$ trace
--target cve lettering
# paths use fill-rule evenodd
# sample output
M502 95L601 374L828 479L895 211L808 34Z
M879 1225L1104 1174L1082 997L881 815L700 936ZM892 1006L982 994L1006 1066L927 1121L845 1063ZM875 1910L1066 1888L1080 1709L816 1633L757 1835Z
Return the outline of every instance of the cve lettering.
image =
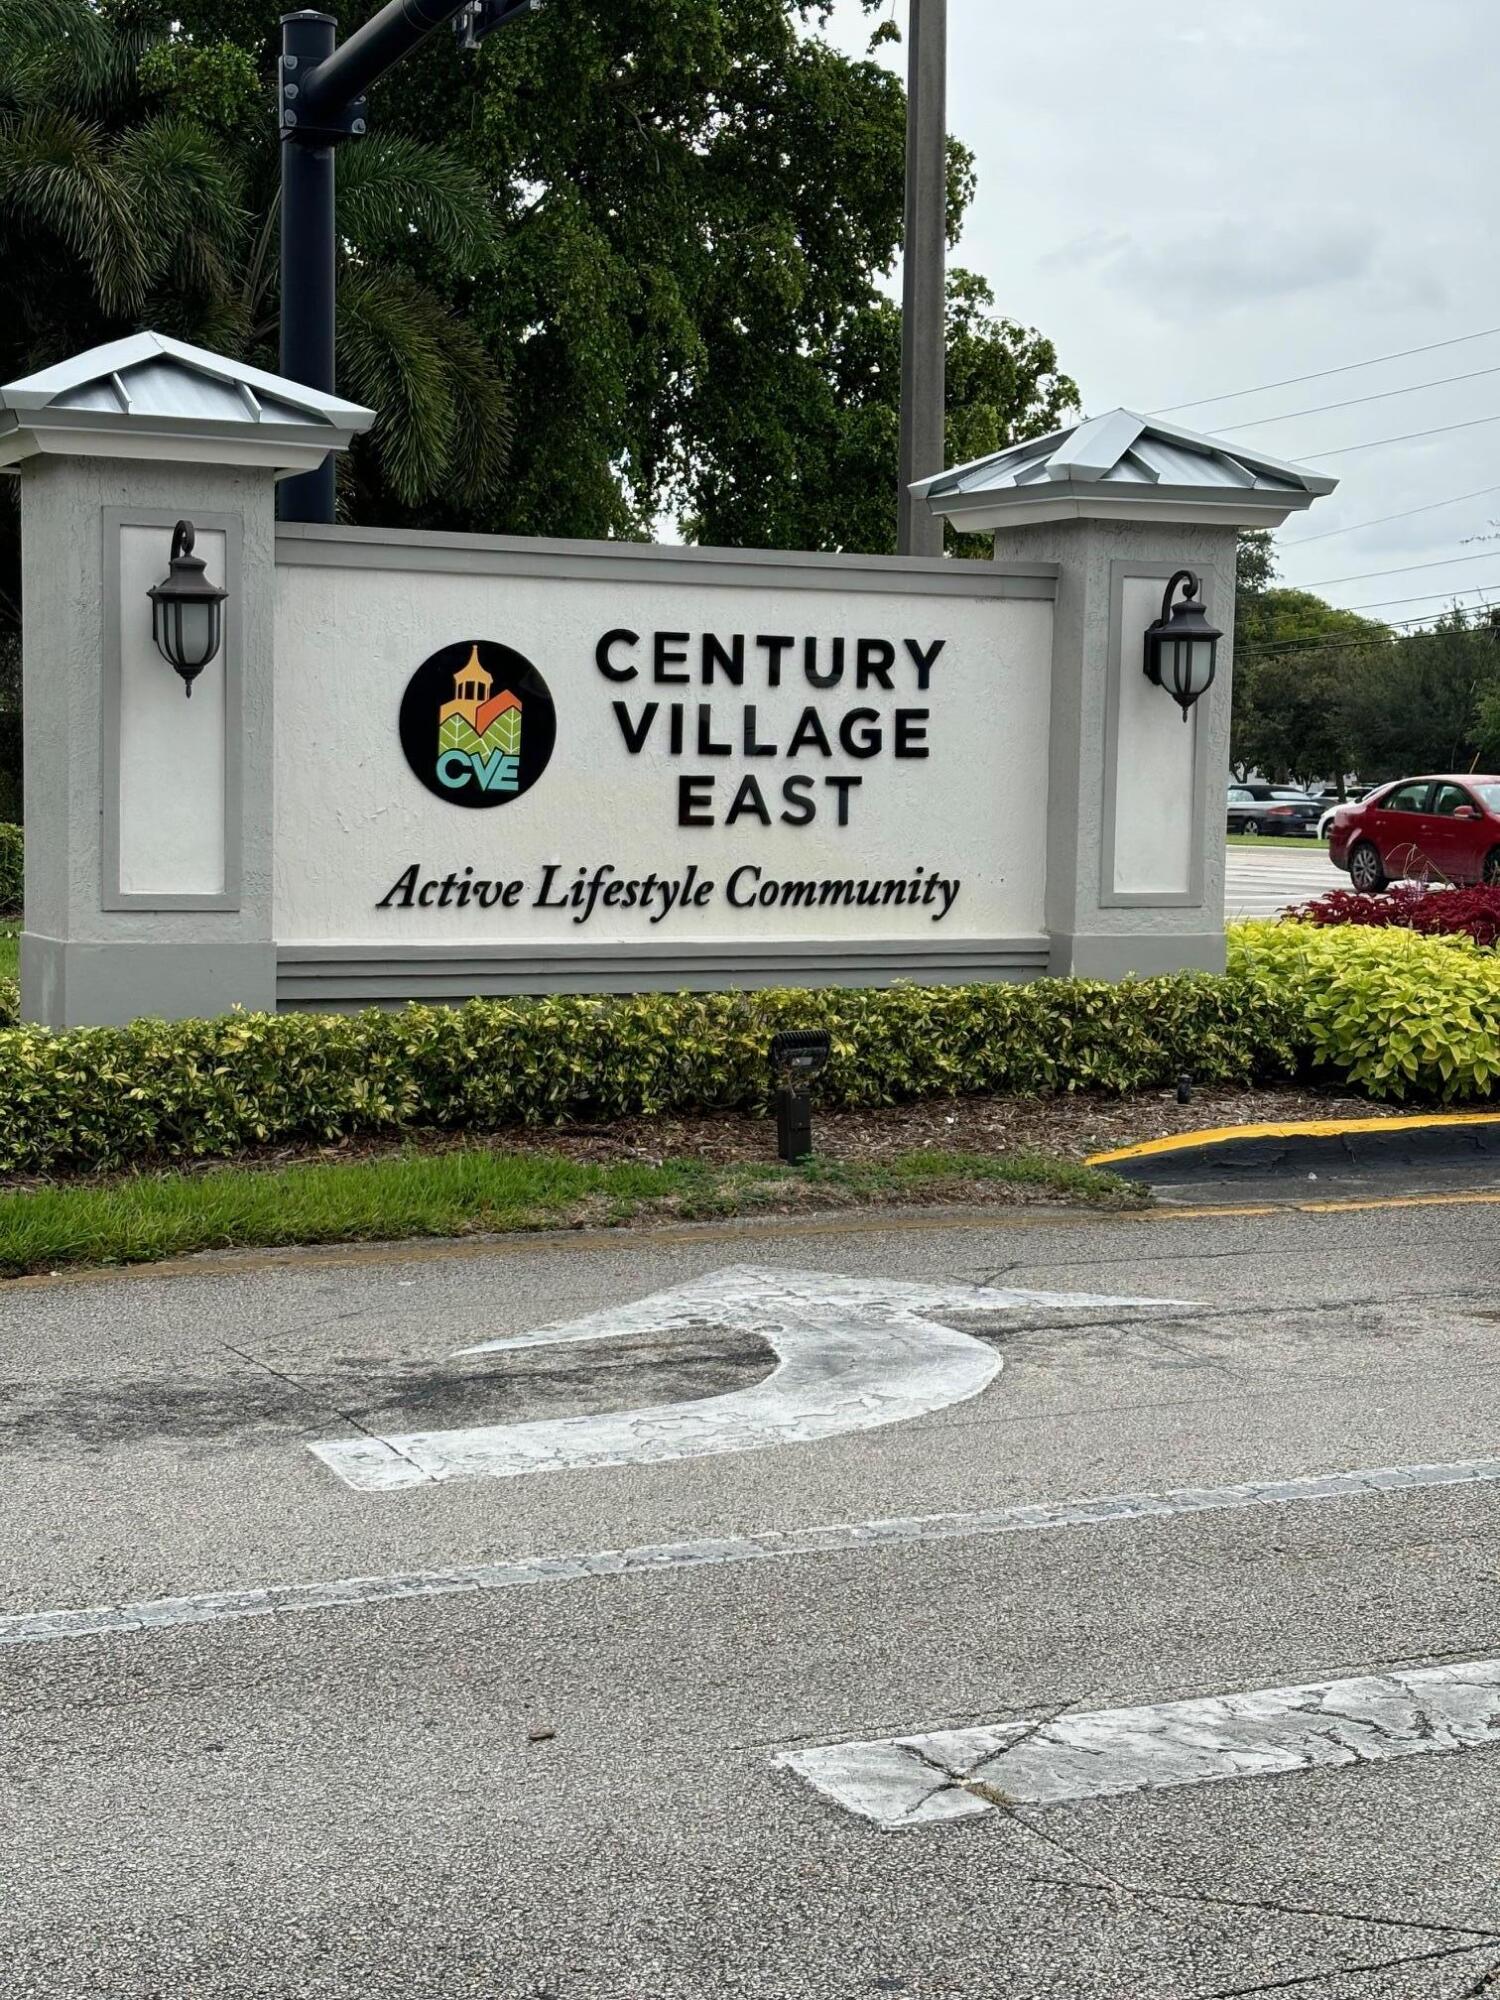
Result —
M486 792L515 793L519 786L519 755L495 751L488 754L459 750L448 750L439 757L437 771L439 781L450 790L460 790L471 784Z

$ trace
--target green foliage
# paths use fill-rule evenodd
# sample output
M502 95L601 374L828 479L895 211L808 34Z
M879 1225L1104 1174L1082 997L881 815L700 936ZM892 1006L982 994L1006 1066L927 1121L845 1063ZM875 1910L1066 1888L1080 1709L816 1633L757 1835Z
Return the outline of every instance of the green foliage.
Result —
M1399 636L1384 624L1332 606L1310 592L1276 587L1274 553L1269 533L1255 530L1239 537L1231 764L1243 775L1255 769L1274 781L1336 780L1354 770L1369 784L1413 772L1472 769L1480 759L1500 760L1500 630L1457 608L1428 629Z
M21 826L0 822L0 917L17 915L22 911L24 896L24 835Z
M894 543L900 318L882 286L900 256L906 108L901 80L874 61L851 60L820 39L824 0L566 0L466 56L441 32L379 84L371 98L374 136L340 151L341 226L362 248L398 257L475 339L478 363L507 385L516 432L507 471L412 491L411 458L357 448L347 502L361 520L517 533L645 539L662 513L676 514L690 538L733 545L888 550ZM1054 426L1077 397L1046 340L994 314L982 281L956 270L950 298L950 439L977 449ZM434 139L480 191L450 211L485 228L479 256L414 207L439 190L433 167L421 162L393 212L363 186L377 148L417 147ZM231 39L270 81L281 5L269 0L180 0L172 40L203 48ZM949 230L954 243L975 190L973 157L949 143ZM355 372L361 354L348 344L339 356L350 393L387 383ZM344 33L369 10L351 0L337 8ZM437 395L429 428L441 434L447 398Z
M0 1194L0 1276L83 1262L139 1262L208 1249L401 1239L524 1230L582 1221L618 1223L651 1211L686 1218L761 1212L774 1204L815 1207L826 1201L914 1199L968 1192L972 1184L1029 1188L1083 1202L1119 1207L1140 1206L1146 1190L1115 1176L1047 1157L914 1153L871 1164L814 1161L795 1169L759 1163L720 1166L691 1160L601 1165L573 1162L554 1153L465 1148L364 1162L136 1175L105 1186L77 1184Z
M0 331L0 379L9 379L145 325L276 367L279 145L270 112L274 10L262 10L251 41L234 32L245 9L176 9L147 0L0 0L0 257L6 273L7 313ZM497 252L496 205L473 167L443 148L396 130L346 150L338 178L341 301L340 387L357 399L381 391L381 425L360 447L358 495L376 486L395 508L483 490L498 482L508 433L500 363L464 319L465 288L485 273ZM13 510L7 509L0 580L0 622L15 623Z
M159 99L175 113L221 133L233 135L248 128L265 112L265 93L253 59L247 51L228 41L192 42L174 39L156 42L144 51L136 71L142 91Z
M149 1159L222 1157L254 1144L437 1127L472 1131L765 1104L770 1035L782 1025L827 1027L835 1053L819 1089L824 1103L855 1106L975 1092L1024 1093L1165 1086L1187 1067L1204 1082L1244 1082L1290 1073L1299 1055L1296 1006L1260 978L1191 976L1126 983L1051 981L991 987L550 998L345 1016L251 1016L51 1034L29 1027L0 1035L0 1172L107 1167Z
M0 1030L14 1027L19 1020L20 995L18 981L9 975L0 975Z
M1230 969L1289 999L1299 1012L1299 1037L1314 1067L1381 1098L1425 1097L1451 1101L1492 1097L1500 1076L1500 957L1465 938L1433 938L1398 929L1328 929L1287 923L1242 925L1231 932Z
M1249 1084L1312 1073L1389 1098L1488 1099L1500 1077L1500 958L1463 940L1429 939L1407 932L1249 924L1231 931L1229 972L1116 983L1042 980L1028 985L549 998L344 1016L250 1016L50 1034L34 1027L0 1032L0 1172L44 1172L229 1156L251 1146L429 1129L470 1131L765 1106L770 1036L782 1025L827 1027L834 1057L819 1086L823 1103L851 1108L940 1096L1160 1089L1186 1069L1202 1084Z
M1422 771L1464 771L1476 768L1483 746L1486 715L1500 699L1500 649L1494 629L1456 608L1431 629L1409 634L1356 656L1343 665L1339 698L1354 767L1368 783Z
M1256 770L1277 782L1334 778L1356 766L1346 692L1362 670L1365 657L1391 645L1389 629L1361 616L1332 607L1310 592L1274 586L1274 557L1268 532L1255 530L1240 537L1235 624L1235 656L1231 758L1240 773Z

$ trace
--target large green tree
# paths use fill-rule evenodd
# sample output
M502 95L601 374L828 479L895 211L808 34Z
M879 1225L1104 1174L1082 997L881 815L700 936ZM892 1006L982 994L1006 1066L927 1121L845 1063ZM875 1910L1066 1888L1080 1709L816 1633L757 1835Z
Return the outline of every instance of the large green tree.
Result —
M362 521L572 536L647 537L665 514L704 542L885 552L894 545L901 315L889 296L902 230L905 104L901 81L873 60L850 60L819 37L827 0L553 0L538 17L466 54L441 31L372 92L371 135L339 150L339 388L382 414L343 469L340 508ZM278 157L271 112L282 0L0 0L0 252L9 309L0 321L0 380L148 324L274 368L278 305ZM984 281L958 266L949 288L949 447L958 460L1054 427L1077 400L1049 340L999 315ZM14 506L0 501L0 647L13 646L18 619ZM975 184L972 158L949 142L949 234L955 243ZM345 34L371 13L377 0L330 0Z
M1500 629L1488 616L1455 609L1424 630L1399 635L1387 626L1328 604L1310 592L1276 587L1274 549L1268 535L1257 533L1241 537L1238 580L1232 762L1242 774L1254 769L1275 780L1304 782L1357 772L1367 784L1426 770L1471 770L1480 762L1500 763Z
M506 475L414 504L365 458L350 505L366 519L572 536L647 536L665 513L698 539L735 544L886 550L893 546L899 398L899 315L883 289L900 254L906 105L900 80L873 61L851 60L818 37L827 0L552 0L539 16L466 54L441 32L374 89L371 128L386 142L438 143L482 184L497 248L481 266L454 261L428 231L402 238L398 209L385 248L453 306L508 384L516 432ZM1053 426L1077 396L1046 340L997 316L980 280L957 270L950 293L950 426L957 440L1003 441ZM270 84L281 0L182 0L172 8L175 46L195 49L219 38L237 46ZM955 241L975 184L972 159L950 144L949 231ZM337 8L345 32L368 14L374 0L351 0ZM340 151L340 174L355 172L364 140Z
M1275 547L1268 531L1249 531L1240 537L1237 577L1231 763L1242 776L1254 770L1275 781L1305 782L1330 779L1339 784L1357 761L1351 740L1347 688L1392 640L1387 626L1331 605L1311 592L1276 585Z

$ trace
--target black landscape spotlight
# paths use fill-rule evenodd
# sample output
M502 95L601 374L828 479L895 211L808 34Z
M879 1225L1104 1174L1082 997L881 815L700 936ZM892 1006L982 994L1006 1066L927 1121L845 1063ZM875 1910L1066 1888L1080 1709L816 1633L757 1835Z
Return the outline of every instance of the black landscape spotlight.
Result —
M1144 671L1151 682L1170 693L1181 709L1184 723L1192 706L1207 692L1215 679L1217 644L1223 633L1209 623L1199 599L1201 582L1191 570L1176 571L1166 587L1160 617L1146 629ZM1184 593L1180 602L1173 601L1180 584Z
M181 519L174 528L168 576L147 593L153 607L153 637L161 655L183 680L186 694L190 698L194 680L218 653L223 637L223 603L228 593L207 581L205 560L194 555L195 531L192 523Z
M785 1030L774 1033L771 1045L771 1066L776 1085L774 1094L780 1159L792 1165L812 1157L811 1100L808 1084L826 1067L831 1055L831 1037L826 1030Z

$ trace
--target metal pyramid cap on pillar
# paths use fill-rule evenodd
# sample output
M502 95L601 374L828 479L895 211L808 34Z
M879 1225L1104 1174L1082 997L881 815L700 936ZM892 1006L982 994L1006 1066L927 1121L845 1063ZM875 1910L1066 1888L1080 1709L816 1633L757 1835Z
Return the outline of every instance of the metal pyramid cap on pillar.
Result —
M911 489L935 513L967 531L1064 519L1120 519L1212 523L1226 526L1273 527L1335 489L1339 481L1305 465L1273 459L1262 452L1118 408L1037 439L1028 440L913 485Z
M280 474L307 471L373 424L376 412L157 332L143 332L104 345L0 387L0 465L12 465L40 453L134 459L183 460L268 467Z

